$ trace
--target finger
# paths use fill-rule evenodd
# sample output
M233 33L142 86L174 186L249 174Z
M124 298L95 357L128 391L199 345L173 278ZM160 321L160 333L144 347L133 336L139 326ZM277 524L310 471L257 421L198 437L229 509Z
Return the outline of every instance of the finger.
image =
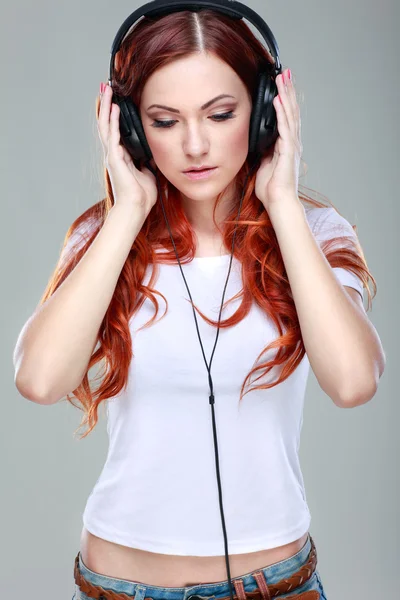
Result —
M282 100L282 105L286 118L286 122L294 137L295 133L296 135L295 119L292 106L287 89L283 80L283 75L281 74L276 77L278 91L280 96Z
M110 112L111 94L110 92L111 88L107 85L101 97L101 101L99 113L98 124L97 124L100 137L103 144L107 145L109 137L109 132Z
M287 118L286 113L280 99L281 98L280 94L274 98L273 102L277 115L277 119L278 131L281 138L285 140L291 135L290 129Z
M111 103L110 116L110 134L109 143L113 150L116 149L120 142L119 117L120 111L118 105L114 103Z
M293 74L291 78L285 76L285 80L287 83L287 90L288 96L290 100L293 112L295 125L297 134L298 136L300 133L300 109L297 100L296 92L293 80Z
M284 71L284 76L285 90L287 94L291 104L291 105L294 111L295 108L296 102L295 90L293 82L291 78L289 78L289 68L285 73Z

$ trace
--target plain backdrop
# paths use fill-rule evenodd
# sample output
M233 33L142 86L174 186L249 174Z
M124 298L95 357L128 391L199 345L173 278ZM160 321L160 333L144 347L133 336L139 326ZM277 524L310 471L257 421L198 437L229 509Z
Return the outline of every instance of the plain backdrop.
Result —
M79 546L84 504L101 471L107 452L106 420L102 410L96 430L82 442L72 436L82 415L66 401L46 408L24 399L15 387L12 357L18 334L37 305L58 258L67 228L80 213L104 196L102 154L96 127L95 101L100 81L107 82L111 42L124 19L139 6L139 1L95 1L3 0L1 7L1 167L2 223L1 248L2 325L1 362L3 389L1 428L1 493L0 596L12 600L70 600L74 590L73 565ZM379 333L387 358L386 368L373 401L355 409L338 409L320 387L311 369L307 387L300 457L312 519L310 530L318 551L318 567L329 600L394 598L398 592L399 538L399 387L395 377L399 336L398 300L399 286L399 103L400 3L396 0L276 1L253 0L245 2L267 21L278 42L282 64L294 72L296 90L301 96L302 137L308 173L300 182L326 195L352 224L356 224L368 265L377 281L378 292L368 316Z

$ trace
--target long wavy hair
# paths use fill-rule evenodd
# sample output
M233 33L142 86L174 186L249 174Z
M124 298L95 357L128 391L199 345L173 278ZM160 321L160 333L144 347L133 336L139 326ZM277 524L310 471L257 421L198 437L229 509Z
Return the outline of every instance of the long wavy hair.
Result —
M283 367L276 381L256 386L247 391L270 388L284 381L298 366L305 354L298 317L276 235L267 212L254 193L256 172L249 176L241 210L241 219L236 221L240 194L250 169L247 158L236 177L237 203L219 228L226 248L231 248L234 231L237 224L234 255L242 265L243 290L234 298L241 296L243 300L236 312L229 318L220 322L220 328L232 327L246 317L254 301L273 322L280 335L260 353L259 358L269 349L276 348L276 357L253 368L243 382L239 401L243 398L245 385L254 372L260 371L258 379L278 365ZM228 64L238 75L253 99L258 73L262 69L273 74L273 59L266 48L257 39L243 20L233 20L208 8L195 13L188 11L175 12L157 19L143 18L132 27L115 58L115 93L130 97L138 107L146 80L158 69L175 60L201 51L214 54ZM98 407L102 401L118 394L127 384L130 364L133 356L129 321L147 298L154 304L155 314L143 327L151 326L158 314L157 294L163 297L168 309L167 299L153 288L158 272L157 262L176 263L176 257L161 207L158 200L150 212L134 242L121 272L112 298L99 329L96 345L82 382L72 393L79 400L77 405L68 393L66 399L85 413L78 429L88 426L81 439L92 431L98 420ZM109 174L104 164L105 197L89 208L72 223L66 234L60 258L41 299L41 305L51 296L68 276L93 242L114 204L114 198ZM179 257L183 264L191 261L195 254L195 237L190 223L182 207L179 191L156 169L162 190L165 209ZM371 305L371 294L368 288L368 279L372 280L375 297L377 289L375 280L369 272L363 251L357 237L344 247L335 248L335 237L321 244L321 249L332 267L342 267L355 273L361 280L368 293L368 310ZM88 370L105 359L99 375L100 384L94 391L89 384ZM299 199L316 207L327 206L300 191L304 187L299 184ZM142 283L148 264L154 265L147 287ZM217 327L219 322L210 320L197 309L198 313L211 325ZM96 113L98 118L101 99L96 97ZM167 250L156 254L156 248ZM222 193L217 198L215 207L222 197Z

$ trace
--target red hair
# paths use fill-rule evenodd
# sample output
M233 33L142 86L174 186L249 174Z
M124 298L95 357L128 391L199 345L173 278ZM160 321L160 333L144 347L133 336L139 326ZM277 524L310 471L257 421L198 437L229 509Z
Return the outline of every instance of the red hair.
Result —
M242 20L235 20L207 8L196 13L181 11L155 19L144 18L131 29L116 56L114 91L132 99L139 107L142 90L148 78L159 68L179 58L202 51L213 53L228 64L238 74L252 98L260 68L273 74L273 58ZM98 346L91 357L83 380L73 393L82 406L76 405L67 394L67 400L85 412L80 427L89 426L81 438L86 437L97 424L99 403L117 394L126 387L132 354L129 320L147 298L153 302L156 315L144 326L150 326L157 317L159 306L155 295L164 296L152 288L158 274L157 261L176 264L176 257L159 200L148 216L134 242L121 272L113 296L98 333ZM220 228L225 247L230 249L235 228L237 222L234 255L242 264L243 288L241 292L242 301L237 311L229 318L219 323L221 328L234 326L247 315L253 301L274 321L280 336L265 348L258 358L270 348L276 348L276 357L254 368L246 377L241 389L240 400L246 383L255 371L260 371L258 379L277 365L283 365L276 382L256 386L251 389L268 389L284 381L298 366L305 354L297 313L277 239L268 214L254 192L256 172L249 177L243 201L240 220L236 221L239 200ZM55 292L90 246L103 224L114 202L109 172L104 168L106 197L88 209L76 219L67 231L63 248L71 246L59 262L40 301L41 305ZM195 256L195 242L192 228L181 205L179 191L157 170L163 192L164 205L176 247L182 264L189 262ZM360 244L352 240L349 246L334 249L335 237L320 246L331 266L348 269L359 277L367 290L370 308L371 294L368 288L368 279L372 280L376 296L376 282L370 273ZM106 366L97 390L90 389L88 371L103 358ZM242 189L250 167L247 159L233 182L238 192ZM299 199L319 208L326 205L299 192ZM153 272L147 287L142 284L148 264L153 264ZM74 246L69 239L86 230ZM155 248L161 245L168 250L164 253L155 255ZM198 313L211 325L218 326L218 322L211 321L197 309ZM98 117L100 101L96 98L96 112ZM201 44L199 40L198 22L201 30Z

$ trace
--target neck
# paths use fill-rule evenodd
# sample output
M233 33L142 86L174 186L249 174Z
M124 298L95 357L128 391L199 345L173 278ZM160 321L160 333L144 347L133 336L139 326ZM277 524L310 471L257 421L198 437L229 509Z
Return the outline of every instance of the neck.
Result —
M213 214L217 198L202 200L204 199L194 200L182 194L182 205L189 221L196 235L200 239L217 240L221 239L221 234L218 229L230 213L235 202L236 195L233 182L224 192L215 211L215 221L219 227L214 223Z

